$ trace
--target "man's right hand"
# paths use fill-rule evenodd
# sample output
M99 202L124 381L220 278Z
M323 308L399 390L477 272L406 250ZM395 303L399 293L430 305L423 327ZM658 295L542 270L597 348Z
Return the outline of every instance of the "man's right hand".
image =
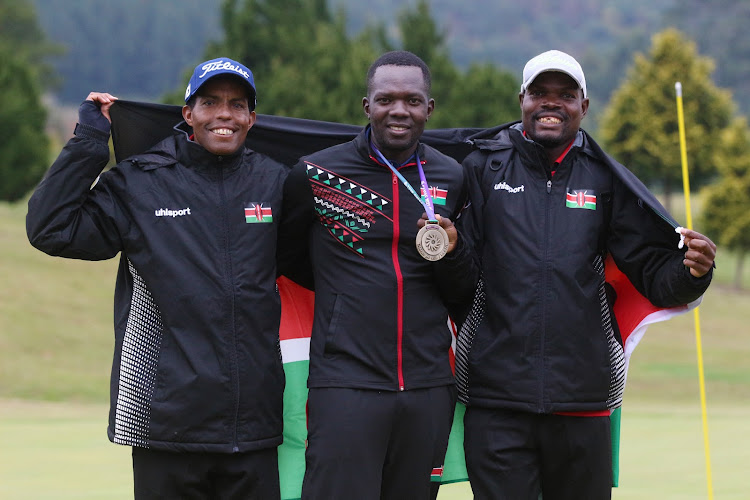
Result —
M91 92L79 108L79 123L85 125L93 127L104 132L109 133L111 124L111 118L109 112L110 108L117 98L108 93L95 92Z

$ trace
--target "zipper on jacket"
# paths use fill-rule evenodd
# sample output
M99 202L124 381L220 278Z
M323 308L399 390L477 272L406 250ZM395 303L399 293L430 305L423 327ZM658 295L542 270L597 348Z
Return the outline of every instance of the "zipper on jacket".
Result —
M547 244L551 233L550 209L553 197L551 196L552 184L552 177L551 172L547 171L546 191L548 195L546 198L544 206L544 221L543 246L544 250L543 257L542 286L540 286L542 314L540 328L540 337L539 341L540 355L539 361L542 365L539 370L540 374L539 383L539 404L538 411L545 412L545 375L547 371L544 366L546 364L545 357L545 345L548 315L547 305L547 301L544 296L547 292L549 285L549 250L550 246Z
M225 187L225 172L223 166L219 166L219 184L221 219L223 227L224 236L223 240L224 250L224 255L227 291L229 295L230 313L231 346L230 353L230 370L232 375L234 390L234 412L232 426L232 452L239 452L237 432L240 401L240 396L237 339L235 311L235 298L233 274L233 270L230 247L231 247L229 226L229 217ZM223 161L223 157L219 157L219 162Z
M398 246L400 234L399 225L399 213L400 209L399 196L399 181L395 174L391 173L392 179L393 201L393 218L392 251L392 260L396 277L397 285L397 316L396 320L397 332L397 370L399 391L405 390L403 371L403 357L402 352L403 330L403 278L398 257Z

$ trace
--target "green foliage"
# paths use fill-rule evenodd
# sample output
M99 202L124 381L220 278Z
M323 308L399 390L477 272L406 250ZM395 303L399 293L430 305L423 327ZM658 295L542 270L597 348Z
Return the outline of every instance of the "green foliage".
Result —
M39 24L37 18L37 13L31 0L0 0L0 49L9 50L15 59L28 62L25 69L33 74L34 80L46 87L52 87L57 81L57 77L46 60L49 56L56 56L62 53L61 47L48 41L46 36Z
M520 83L508 72L501 70L490 64L473 64L464 72L455 66L451 60L446 44L447 34L439 29L432 15L429 4L426 0L419 0L413 10L403 9L400 15L398 25L404 51L408 50L420 56L430 66L432 77L432 95L436 102L435 112L428 125L433 128L470 127L490 127L500 123L518 119L520 113L518 103L518 90Z
M746 118L737 118L722 134L714 156L714 161L721 175L720 180L715 184L705 189L701 224L721 248L738 252L740 269L747 248L750 248L750 131Z
M360 123L364 117L361 105L366 70L376 53L368 33L352 39L347 35L344 14L335 15L328 11L324 0L225 0L222 6L223 39L209 45L204 54L205 59L225 55L246 64L254 73L258 95L258 113L332 121Z
M413 52L425 60L432 72L432 95L436 101L436 112L429 123L431 127L469 127L490 126L514 118L518 113L516 83L512 76L489 65L474 65L463 75L451 60L445 44L445 35L433 20L427 0L419 0L413 9L404 9L399 12L393 41L383 25L368 25L357 35L347 33L347 21L343 11L331 13L322 0L225 0L222 7L223 39L209 45L203 57L212 58L223 54L245 63L254 73L258 90L258 113L358 124L364 124L362 101L366 91L366 73L369 66L382 52L399 48ZM179 103L179 94L176 90L170 97L170 102Z
M490 64L472 64L463 74L459 74L456 78L448 81L450 88L449 100L443 107L443 114L435 113L437 117L433 126L442 128L461 127L490 127L503 123L520 119L520 112L518 96L521 83L510 73Z
M526 60L542 51L554 48L566 51L577 57L585 69L592 103L586 122L588 131L595 131L605 104L624 75L623 61L631 61L634 51L647 51L650 35L668 26L676 26L698 43L701 52L717 60L715 75L717 84L732 89L745 114L750 110L750 57L750 39L744 33L750 2L727 0L708 2L704 0L630 0L626 2L603 2L596 0L562 0L553 7L543 0L520 2L430 0L429 5L453 62L461 73L475 63L510 69L518 78ZM222 0L120 0L108 3L105 10L97 0L30 0L36 4L41 23L49 38L66 46L68 54L54 61L56 70L65 78L56 96L61 102L77 104L92 89L111 91L123 98L155 100L170 90L185 85L185 70L200 62L206 42L223 37L220 22ZM383 24L381 40L397 37L397 13L404 8L413 9L419 0L328 0L317 7L346 10L348 33L360 33L369 26ZM299 21L293 26L304 33L307 23L318 22L316 17L305 18L292 9L287 12ZM278 40L267 37L257 47L257 53L273 54ZM447 102L442 94L436 94L442 110ZM238 29L236 40L253 34ZM180 92L176 92L170 102L180 103ZM237 12L250 2L237 1ZM389 42L379 46L383 51L389 48Z
M694 188L704 184L715 172L712 159L716 136L728 123L731 117L732 109L729 93L714 86L709 77L714 65L710 59L697 55L695 45L676 30L670 29L654 36L652 46L648 56L637 54L624 82L614 94L602 118L601 135L610 153L646 182L662 182L666 195L681 182L681 168L675 83L681 82L684 94L683 103L687 145L690 162L690 183Z
M46 112L42 104L40 83L46 75L43 71L44 66L36 61L48 48L36 22L33 7L25 0L0 0L0 89L0 137L4 138L0 144L0 200L13 201L21 199L43 177L48 161L48 141L44 131Z

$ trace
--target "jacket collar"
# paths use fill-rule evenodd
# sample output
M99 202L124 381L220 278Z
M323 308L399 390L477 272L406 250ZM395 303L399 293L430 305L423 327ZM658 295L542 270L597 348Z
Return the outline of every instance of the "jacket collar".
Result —
M212 171L216 169L234 170L239 168L244 153L246 149L244 145L234 152L228 155L218 155L211 153L202 146L191 139L191 131L184 121L177 124L174 128L178 133L175 138L176 146L176 157L179 162L185 165L200 171Z
M387 167L373 150L370 146L370 136L371 128L369 124L353 139L358 154L364 159L374 162L387 168ZM422 162L424 160L425 150L424 144L420 141L418 141L416 150ZM394 167L399 168L406 165L415 164L412 154L412 157L404 165L394 165Z

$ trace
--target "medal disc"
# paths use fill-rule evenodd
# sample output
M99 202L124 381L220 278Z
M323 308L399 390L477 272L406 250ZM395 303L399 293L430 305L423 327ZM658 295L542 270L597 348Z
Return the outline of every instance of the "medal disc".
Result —
M416 246L419 253L424 259L431 261L436 261L441 259L446 255L449 244L449 239L445 230L441 227L437 221L428 221L419 231L416 238Z

